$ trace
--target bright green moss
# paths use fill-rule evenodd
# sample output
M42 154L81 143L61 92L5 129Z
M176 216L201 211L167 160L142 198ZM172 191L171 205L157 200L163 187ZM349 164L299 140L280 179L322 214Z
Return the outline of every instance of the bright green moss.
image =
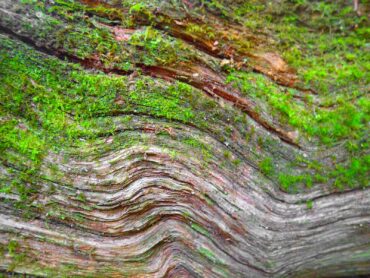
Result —
M307 210L308 209L312 209L313 207L313 201L312 200L308 200L306 203Z
M284 191L292 193L293 192L296 190L296 184L303 181L303 176L298 176L286 174L279 173L279 182L281 186Z
M300 174L294 174L296 175L289 174L282 172L281 171L278 175L278 180L281 187L284 191L290 193L294 193L298 191L299 187L303 185L307 188L311 188L314 184L319 183L325 183L329 181L329 177L327 173L326 172L324 177L319 174L314 174L311 172L304 173ZM329 171L329 168L324 170Z
M370 170L370 155L360 155L359 157L353 158L345 165L337 165L333 171L329 175L334 178L335 178L334 185L340 189L342 189L345 187L355 187L359 184L362 187L367 187L370 185L369 183L368 174Z
M130 14L135 13L137 13L143 11L146 7L147 6L143 3L139 3L141 2L134 4L131 6L130 7L129 12Z
M3 153L14 151L19 153L32 161L32 162L37 163L39 160L45 148L44 144L44 140L38 136L37 132L33 130L29 130L25 125L14 120L3 120L0 127L0 132L2 135L0 139L0 152Z
M266 175L267 175L271 174L274 169L273 161L272 158L266 157L268 158L263 159L259 164L260 170Z

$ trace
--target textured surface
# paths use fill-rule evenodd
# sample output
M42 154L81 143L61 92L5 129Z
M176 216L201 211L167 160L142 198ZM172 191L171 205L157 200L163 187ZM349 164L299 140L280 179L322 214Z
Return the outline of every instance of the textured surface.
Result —
M334 277L370 274L370 192L367 179L355 180L344 188L335 188L335 175L308 182L322 168L328 169L345 162L351 155L343 145L347 137L329 146L277 117L263 99L250 95L230 82L229 68L253 74L249 82L264 82L279 93L295 90L291 102L302 103L308 94L312 99L310 106L320 107L322 99L315 88L306 85L273 47L277 43L266 33L253 32L239 23L219 14L215 5L200 9L204 4L193 1L151 3L130 6L112 1L43 1L38 7L33 1L0 0L1 56L2 94L7 95L16 90L28 92L31 96L20 101L18 114L11 114L10 104L3 102L1 118L4 123L11 117L18 119L16 127L41 137L46 147L37 159L20 148L10 147L3 151L0 169L4 184L19 178L21 185L0 192L0 270L44 276L131 277ZM64 112L62 126L48 122L42 102L35 97L41 90L45 99L58 98L58 104L49 106ZM304 176L293 189L285 187L279 172ZM21 74L18 82L24 87L16 88L6 76ZM30 189L23 196L20 188ZM38 124L30 125L33 116ZM38 163L28 164L29 157ZM30 147L38 142L31 138ZM365 174L359 171L358 178Z

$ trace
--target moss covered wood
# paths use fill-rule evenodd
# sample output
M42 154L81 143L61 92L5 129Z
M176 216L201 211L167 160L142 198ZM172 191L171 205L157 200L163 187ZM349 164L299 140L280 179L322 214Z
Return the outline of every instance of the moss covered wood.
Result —
M368 1L361 1L354 12L351 1L274 1L188 0L184 1L1 0L0 7L0 269L5 277L13 273L51 277L346 277L370 275L370 261L369 118L369 101L370 67Z

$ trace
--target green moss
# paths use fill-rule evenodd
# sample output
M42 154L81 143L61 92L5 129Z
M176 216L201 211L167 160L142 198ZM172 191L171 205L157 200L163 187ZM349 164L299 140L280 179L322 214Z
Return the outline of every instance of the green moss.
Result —
M319 94L332 95L332 92L343 91L349 92L357 90L366 84L369 80L368 67L369 69L369 55L366 49L366 41L362 31L366 25L366 19L354 15L352 8L340 1L328 4L321 0L311 4L307 2L303 5L307 12L299 19L304 21L310 28L304 27L294 22L289 24L283 19L277 19L275 23L277 33L283 43L280 44L281 49L288 62L299 70L298 73L307 85L315 88ZM312 16L313 13L322 13L322 16ZM353 31L353 25L358 27Z
M141 2L137 3L131 6L129 10L129 12L130 14L139 12L143 11L146 7L147 6L143 3L139 3Z
M246 133L245 138L246 143L248 144L250 143L252 139L255 134L255 127L253 126L251 126L250 130Z
M355 187L359 184L360 186L365 188L369 186L368 174L370 169L370 155L362 155L355 158L349 159L351 160L345 164L347 165L336 165L335 169L331 171L329 175L334 179L334 185L340 189L342 189L345 187Z
M242 160L238 158L236 159L235 159L232 161L233 165L237 167L238 166L242 163Z
M297 68L303 87L315 89L320 95L314 97L309 95L302 97L299 91L283 88L262 75L246 71L231 71L226 79L246 96L256 101L258 111L266 111L283 124L297 130L306 139L332 146L345 142L350 159L331 168L308 160L297 161L299 165L307 168L299 174L286 176L282 170L279 177L284 190L291 191L300 183L310 187L314 184L330 180L339 188L350 186L369 186L365 176L369 166L369 158L364 154L368 148L366 137L370 111L370 105L365 93L370 77L366 39L369 32L364 18L351 16L351 10L341 2L328 4L323 1L286 1L280 5L267 5L266 1L255 0L247 3L238 2L225 6L225 1L208 1L203 5L212 10L244 22L250 28L266 27L279 42L274 50L280 50L289 64ZM150 78L140 76L128 87L128 78L94 73L87 73L78 66L34 55L32 51L20 48L8 39L1 39L1 46L9 51L0 51L0 72L1 124L0 150L5 153L3 162L15 164L21 170L6 177L0 190L7 193L16 190L25 198L34 191L33 186L24 186L32 179L48 150L56 151L72 145L83 145L76 138L95 139L102 130L107 134L114 134L117 129L109 117L113 115L138 114L194 125L204 131L212 131L219 140L230 137L233 131L232 126L240 121L236 112L229 117L227 109L219 109L216 102L201 97L201 93L180 82L170 85L165 85ZM48 27L41 23L36 33L37 38L50 39L50 44L82 59L100 60L105 68L132 70L135 64L156 65L174 64L183 59L192 59L192 55L180 41L154 29L156 19L150 11L157 7L155 1L123 1L121 10L102 5L88 6L72 0L40 1L24 0L23 4L33 11L44 11ZM107 20L123 20L125 11L127 16L138 23L140 18L146 17L146 24L151 26L137 30L128 42L117 42L110 29L98 23ZM207 25L189 24L186 31L210 39L214 39L216 30ZM190 138L182 142L200 150L205 160L212 158L212 151L202 143ZM278 177L268 158L264 158L259 165L264 174ZM231 117L235 121L218 130L211 130L217 123ZM271 147L272 142L257 136L257 144L264 149ZM251 128L246 134L246 144L254 144L255 129ZM230 43L239 50L243 48L233 36ZM231 152L225 150L224 157L230 160L232 156ZM125 102L119 105L114 101L120 96ZM103 127L100 117L108 117ZM131 145L138 139L126 138ZM235 159L231 162L237 166L242 161ZM308 15L300 13L303 8ZM16 176L14 183L9 182Z
M230 160L232 156L232 153L230 151L226 150L223 152L223 154L224 158Z
M212 157L213 156L213 152L210 146L200 141L193 137L189 137L182 140L183 143L191 147L194 149L200 150L201 153L204 161L205 162L207 163Z
M265 8L265 4L260 1L249 1L241 4L236 7L233 11L233 15L237 20L242 21L243 21L244 25L249 28L255 30L258 28L263 28L266 21L270 20L267 16L262 19L262 18L258 16Z
M193 23L190 23L186 25L186 32L192 35L194 35L203 39L212 40L214 40L216 37L215 30L211 27L207 25L201 25Z
M30 260L25 252L20 252L20 245L18 241L12 239L8 242L7 249L8 254L11 258L12 261L11 262L8 266L7 271L14 271L17 266L21 265Z
M196 223L192 223L191 226L191 228L198 232L207 237L210 237L210 235L208 231L204 228Z
M213 262L213 263L222 264L222 260L221 262L212 251L206 248L202 247L198 248L199 253L203 256L205 257L209 260Z
M280 184L282 189L287 192L289 193L293 193L298 190L297 189L297 185L301 183L305 184L309 187L313 186L312 185L312 176L310 175L303 175L305 174L299 175L292 175L283 173L279 173L278 178Z
M271 174L274 169L273 161L272 158L266 157L268 158L264 158L261 162L260 160L259 166L261 171L266 175L267 175Z
M312 200L308 200L306 203L307 210L308 209L312 209L313 207L313 201Z
M10 240L7 247L8 251L8 253L10 256L14 256L16 255L16 251L18 247L19 249L19 245L18 241L14 240Z
M287 90L278 86L263 76L255 73L239 72L233 72L228 76L227 81L231 83L249 97L260 99L267 102L270 107L273 114L279 117L281 121L297 128L309 136L318 137L324 144L332 144L345 138L354 139L359 138L365 131L367 122L369 118L369 100L364 97L361 97L351 103L345 102L331 110L321 109L316 109L314 106L295 100L294 95L297 93L293 90Z
M76 197L76 199L80 201L81 202L85 203L86 202L86 198L85 194L81 192L82 193L79 193Z
M336 170L331 170L322 166L313 161L305 161L305 165L310 169L314 169L317 175L321 175L325 172L326 177L332 178L337 187L342 188L345 186L369 186L364 178L364 174L368 167L368 162L363 153L368 147L368 141L361 138L366 138L367 128L367 123L369 120L370 111L369 107L370 103L366 97L359 97L352 101L344 101L348 96L346 91L342 92L338 91L337 95L331 96L326 96L325 100L332 99L330 102L337 103L332 109L320 109L308 102L306 103L294 97L297 92L293 90L280 87L262 75L248 72L232 71L227 78L227 81L239 89L249 98L260 100L269 105L269 112L280 119L281 122L287 124L296 128L305 136L311 139L316 138L326 145L333 145L343 140L347 140L347 150L359 158L353 162L338 164ZM317 180L315 176L309 177L312 174L308 173L302 177L288 178L284 176L279 178L283 189L288 190L292 184L297 184L303 182L307 187L311 187L315 181L322 182L322 179ZM265 174L269 173L268 161L262 161L260 167ZM261 147L265 145L260 137L256 140ZM249 141L253 134L247 132L246 139ZM344 96L342 100L338 101L340 95Z
M129 43L131 45L137 47L137 50L134 55L135 55L137 60L146 65L154 65L159 64L164 65L169 64L173 65L175 63L185 59L189 56L186 52L187 48L180 40L171 38L156 30L149 26L142 30L136 31L131 37Z
M186 84L179 82L170 85L152 78L139 75L128 84L128 77L103 74L99 72L87 72L79 66L37 54L32 49L5 37L0 37L0 100L2 104L0 112L1 119L0 148L3 154L2 162L13 164L18 170L2 178L1 192L18 192L24 201L29 200L28 196L36 192L37 176L44 157L49 152L57 152L68 149L73 146L82 148L102 134L114 134L117 128L111 116L115 115L121 119L120 124L129 125L132 118L131 114L135 114L190 124L204 130L208 130L210 123L214 126L227 118L238 118L231 114L220 113L216 108L215 101L207 98L199 91ZM213 156L209 147L193 138L188 138L183 143L199 149L206 163ZM125 145L132 144L143 138L125 138ZM57 178L61 174L52 170L47 174ZM117 98L122 99L121 104L116 102Z

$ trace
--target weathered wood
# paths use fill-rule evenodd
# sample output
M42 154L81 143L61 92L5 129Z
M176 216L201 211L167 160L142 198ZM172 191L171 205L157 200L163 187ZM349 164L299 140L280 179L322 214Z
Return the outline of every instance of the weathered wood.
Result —
M173 1L164 1L150 13L142 8L129 9L116 1L80 1L85 9L81 18L87 22L83 27L90 32L101 29L110 34L116 48L83 56L76 50L80 46L67 43L79 23L48 9L54 6L54 1L45 1L46 8L42 10L18 1L2 0L0 4L0 40L10 40L26 54L42 60L54 57L68 69L79 64L78 71L94 74L98 69L110 77L122 78L122 95L116 95L111 110L94 113L93 138L89 139L82 135L54 150L48 149L38 169L25 184L37 188L37 192L29 195L27 202L31 218L24 217L25 209L16 205L23 198L15 191L0 193L0 245L3 251L0 260L0 270L38 276L131 277L339 277L370 274L370 191L369 187L337 190L329 179L293 194L282 191L275 176L264 173L259 164L264 157L275 157L277 171L285 169L297 174L310 167L292 164L296 157L301 156L329 167L333 163L327 158L334 153L344 160L350 155L342 145L327 147L317 140L301 134L291 125L276 120L261 100L245 94L227 82L225 67L260 73L282 90L296 89L299 102L309 95L316 101L316 89L303 86L296 73L277 52L271 52L271 38L266 34L255 34L237 22L221 17L210 7L201 18L192 8L202 5L196 1L183 1L171 7ZM149 98L151 88L164 92L179 81L190 87L177 97L185 100L176 109L191 107L196 120L157 113L150 103L136 104L125 94L135 90L142 79L147 86ZM143 30L145 40L153 30L160 30L169 42L179 47L179 52L166 56L172 48L163 51L149 64L145 59L151 55L142 51L145 46L130 40L137 30ZM188 31L192 22L217 29L219 37L206 38ZM3 156L0 172L4 179L24 171ZM238 41L247 38L254 43L247 51ZM135 22L129 28L121 21L128 18ZM77 121L72 111L67 121ZM269 140L268 146L260 142L261 138ZM40 85L29 77L35 88ZM64 94L69 88L62 88L60 94ZM129 61L131 68L122 66ZM51 25L53 19L59 22Z

